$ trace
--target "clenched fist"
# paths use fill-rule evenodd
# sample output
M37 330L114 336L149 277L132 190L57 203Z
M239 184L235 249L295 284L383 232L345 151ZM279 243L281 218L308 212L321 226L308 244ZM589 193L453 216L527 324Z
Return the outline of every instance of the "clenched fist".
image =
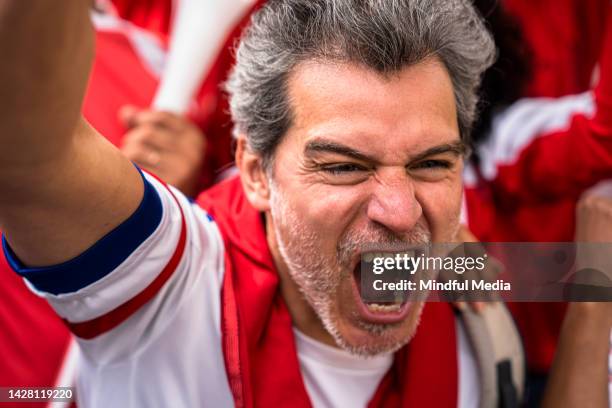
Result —
M185 117L171 113L136 108L132 106L126 106L120 112L120 118L128 130L124 138L121 150L128 158L143 168L155 174L168 183L176 187L188 196L194 196L197 192L197 184L201 173L205 151L205 138L201 131Z
M577 215L576 242L605 242L612 243L612 182L606 182L600 184L586 193L581 199L577 208Z
M588 285L595 285L605 295L599 296L600 300L607 300L612 299L612 182L603 182L585 193L577 205L576 232L577 249L576 258L576 265L577 275L573 283ZM608 303L608 312L610 316L610 323L612 326L612 303Z

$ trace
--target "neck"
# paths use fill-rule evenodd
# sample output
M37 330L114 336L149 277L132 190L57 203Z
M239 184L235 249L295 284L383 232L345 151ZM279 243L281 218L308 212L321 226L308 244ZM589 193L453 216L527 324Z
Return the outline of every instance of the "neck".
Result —
M267 241L280 281L280 290L289 312L294 326L304 334L311 338L328 345L338 347L332 336L327 331L316 313L308 303L291 277L288 267L279 249L274 227L269 212L265 214L266 225L266 233Z

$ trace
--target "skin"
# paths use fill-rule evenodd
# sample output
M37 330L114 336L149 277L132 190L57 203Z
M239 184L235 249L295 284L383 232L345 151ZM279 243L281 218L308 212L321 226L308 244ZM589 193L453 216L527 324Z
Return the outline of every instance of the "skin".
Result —
M298 66L289 79L289 93L293 109L293 123L276 150L272 169L265 171L258 155L249 151L244 136L238 142L237 161L248 198L257 209L266 213L268 242L281 277L281 288L295 325L307 335L331 345L339 345L360 354L373 354L394 350L407 342L415 331L422 305L414 305L403 322L376 327L360 318L357 312L357 300L352 292L352 271L360 256L359 247L367 243L424 242L451 242L457 231L462 189L463 147L460 141L451 81L443 65L434 57L387 77L353 64L311 61Z
M609 406L608 383L608 358L610 347L610 332L612 328L612 303L594 303L585 302L569 304L563 325L557 351L549 379L542 406L546 408L597 407L605 408Z
M297 328L314 338L336 344L292 275L287 257L298 258L296 253L282 254L279 237L289 231L274 218L283 214L299 214L306 232L321 228L322 240L315 249L320 257L333 265L338 243L358 231L398 238L414 238L415 229L426 230L433 241L448 241L455 233L460 202L462 158L456 153L441 153L425 158L420 155L431 148L459 141L450 84L440 64L432 60L385 78L354 65L315 63L299 66L290 80L290 92L295 108L294 123L278 149L273 169L267 173L259 157L248 150L244 136L238 142L237 161L248 200L266 215L269 243L282 280L281 289ZM131 163L81 118L80 109L93 53L93 32L88 16L90 3L79 0L64 0L61 7L49 0L6 0L0 2L0 53L7 63L0 64L0 88L4 91L0 105L0 224L17 256L29 266L42 266L66 261L81 253L127 218L138 207L143 195L143 182ZM552 376L545 406L606 406L605 361L611 313L609 304L570 306L557 361ZM416 324L416 312L399 327L390 327L387 336L375 337L351 320L350 309L354 302L340 289L329 309L343 339L357 347L364 338L383 339L385 348L393 341L407 340ZM603 199L590 199L587 213L593 217L579 224L580 239L611 243L610 228L601 228L604 222L612 224L610 205ZM342 153L318 151L315 158L304 149L309 142L323 137L364 153L374 160L357 160ZM419 162L439 159L454 162L448 169ZM286 209L281 208L277 196L286 198ZM369 351L381 344L365 344ZM329 168L343 163L342 171Z
M0 227L18 257L28 266L44 266L64 262L80 254L130 216L139 205L143 194L143 181L133 165L107 141L99 135L81 118L80 111L93 55L93 29L89 18L90 2L79 0L66 0L59 8L55 2L44 0L23 1L0 1L0 52L7 63L0 65L0 87L3 91L0 114Z
M412 239L415 229L425 230L433 241L445 241L454 235L460 206L462 164L452 88L446 71L434 59L386 77L353 65L314 63L299 66L290 79L290 92L296 108L293 125L278 148L272 173L277 187L274 191L258 156L245 149L244 139L239 143L237 161L249 201L258 209L266 213L270 247L282 278L282 290L296 325L306 334L336 345L313 306L300 293L304 272L291 274L275 233L284 236L284 243L293 241L287 226L275 222L273 214L284 214L276 197L286 197L286 213L298 215L307 231L316 231L322 239L312 247L333 270L332 293L328 293L328 326L334 325L346 345L374 350L390 349L409 339L415 329L420 307L414 307L405 322L392 327L382 336L372 337L372 326L365 330L354 317L356 299L348 297L346 275L337 274L346 266L336 259L338 242L359 234L376 239ZM130 216L142 200L143 182L131 162L81 119L80 109L93 54L93 31L88 15L89 3L77 0L66 0L61 9L48 0L0 1L0 51L10 63L0 65L0 85L6 92L0 111L0 227L17 256L28 266L44 266L60 263L76 257ZM360 158L340 152L339 145L361 152ZM296 261L298 255L293 251L286 254Z
M612 302L584 302L569 304L563 325L557 352L542 406L546 408L585 407L608 407L610 399L608 392L608 357L610 350L610 335L612 328ZM605 188L589 192L582 197L577 206L576 241L580 243L612 243L612 185L608 184ZM601 264L589 264L592 256L583 257L578 253L579 267L601 268ZM602 263L609 274L612 259L607 259Z
M123 140L121 151L126 157L143 168L155 174L168 183L176 187L187 196L194 197L198 192L198 183L201 173L205 152L206 141L200 129L183 116L169 112L141 109L131 106L125 106L120 112L120 119L128 130Z
M461 159L457 152L458 135L451 83L439 63L421 64L386 78L358 67L329 64L308 64L295 71L290 84L292 98L297 100L296 120L281 144L272 174L277 174L278 193L287 198L288 211L300 215L309 231L318 229L324 239L317 244L330 265L342 266L333 258L339 239L351 231L405 238L418 224L429 232L433 240L444 240L451 235L459 210ZM33 0L29 2L7 1L0 3L0 39L0 51L10 63L0 65L0 84L6 92L0 111L0 189L0 226L15 253L28 266L44 266L66 262L83 252L131 215L142 200L143 182L132 164L82 119L80 109L93 54L93 31L88 16L90 4L77 0L66 0L60 9L46 0ZM274 233L288 234L281 224L272 226L268 239L283 280L282 289L297 326L310 336L334 343L292 279ZM271 188L259 157L242 148L238 160L248 197L255 207L267 213L268 224L272 224ZM341 310L338 302L328 308L347 343L359 346L365 332L350 322L351 307ZM305 142L324 138L366 153L360 160L319 148L306 155ZM406 327L396 327L384 344L407 340L416 325L418 310L416 306ZM450 170L431 167L424 152L453 146L453 152L438 153L439 159L453 162ZM340 175L328 166L351 163L350 175ZM344 279L338 295L350 303Z

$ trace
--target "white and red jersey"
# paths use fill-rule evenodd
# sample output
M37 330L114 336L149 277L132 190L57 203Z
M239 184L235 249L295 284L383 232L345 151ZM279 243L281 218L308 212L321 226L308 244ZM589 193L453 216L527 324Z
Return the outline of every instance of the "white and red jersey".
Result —
M558 55L558 62L586 51L598 43L603 44L599 57L600 77L595 89L581 93L557 98L543 97L522 99L497 114L493 119L490 136L478 149L479 164L467 164L464 176L468 225L482 242L565 242L574 240L575 206L581 194L601 180L612 178L612 66L612 15L610 3L605 1L601 10L601 2L594 2L580 10L592 19L595 33L602 24L599 20L608 21L605 34L598 40L579 50L570 47ZM525 347L531 368L540 372L548 372L553 359L565 308L563 304L534 305L515 304L510 307L525 339ZM592 68L593 63L586 57L583 66L567 78L556 78L554 72L558 67L538 68L538 74L531 87L533 91L553 95L572 89L584 88L586 67ZM548 9L560 10L560 14L545 24L560 24L560 20L569 19L568 10L579 7L574 0L558 2L547 2ZM542 8L542 3L519 0L508 0L526 20L530 15L527 11ZM580 36L579 27L586 23L574 16L575 22L557 35L566 34L573 44ZM542 27L532 25L527 25L537 38L531 40L543 50L546 40ZM554 52L536 57L542 66L548 66Z
M25 286L23 280L16 276L6 263L4 256L0 253L0 326L2 330L0 337L0 386L27 386L34 387L69 386L74 384L75 359L78 353L69 331L45 301L34 295ZM94 22L96 29L96 50L93 73L89 83L89 88L84 104L84 115L93 126L102 132L115 144L119 144L124 131L117 120L117 109L123 104L147 105L153 97L165 54L161 42L155 37L129 23L112 16L95 15ZM33 405L42 407L47 404L40 403ZM44 336L44 341L39 340Z
M612 74L612 7L607 3L608 22L599 59L600 77L595 88L583 93L554 98L544 97L522 99L497 113L493 118L489 137L477 148L480 164L466 166L465 179L469 226L480 240L489 242L504 241L531 241L552 242L573 240L573 216L558 217L559 213L567 215L568 203L575 203L578 197L587 189L602 180L612 177ZM563 221L543 224L547 219L559 219ZM550 213L551 209L559 207L559 212Z
M79 375L78 404L87 407L131 406L206 406L223 407L233 405L223 367L223 357L221 353L219 293L223 270L222 241L215 224L183 196L175 192L175 197L156 180L149 177L141 205L130 218L84 254L70 262L53 268L33 270L22 269L9 252L8 260L50 303L60 317L66 320L72 331L82 338L79 342L82 354ZM113 321L127 317L127 321L114 328Z
M76 336L81 349L78 386L78 404L87 407L131 406L154 407L234 406L234 396L227 373L228 357L225 351L228 304L223 302L224 280L228 265L224 239L219 226L209 214L175 190L164 185L152 176L144 175L145 190L142 202L134 214L84 253L70 261L54 267L30 269L23 266L4 242L6 256L13 269L26 279L33 290L47 300ZM459 406L475 406L479 394L476 363L461 327L455 340L454 330L421 343L440 347L435 341L451 341L457 349L436 352L444 355L445 378L434 386L438 387L456 376L459 380L452 392L458 395L442 396L451 401L463 401ZM307 370L310 389L314 378L318 397L327 386L317 383L339 367L313 368L302 360L301 371ZM299 359L280 350L283 357L263 361L262 367L267 370L276 365ZM413 356L426 364L418 366L417 372L426 375L437 356ZM435 331L442 321L425 317L419 329ZM335 406L355 395L343 395L341 387L326 395L336 401ZM278 343L279 339L265 339L273 342L268 350L295 349L296 345ZM273 371L273 385L291 373ZM234 178L218 188L235 188L241 184ZM258 291L257 283L251 288L241 289L247 296ZM279 336L278 327L270 327L270 335ZM301 379L290 386L305 389ZM251 244L248 240L241 240L246 252ZM454 328L454 315L449 310L450 324ZM255 324L253 319L247 319L246 328ZM242 273L252 278L251 271L242 269ZM372 391L381 380L380 376L375 379ZM439 304L431 310L451 307ZM364 395L363 407L372 395ZM264 233L260 231L253 231L252 238ZM258 320L269 320L264 314ZM255 245L267 245L264 240ZM357 370L353 374L364 375Z
M97 130L116 146L120 146L126 130L120 122L117 113L122 106L128 104L143 107L149 106L155 95L167 56L166 43L159 34L142 28L148 22L151 30L162 26L158 24L170 19L169 15L162 18L163 10L169 10L165 2L152 2L148 3L129 1L119 5L117 9L135 22L125 20L112 13L104 14L94 13L93 20L96 31L96 50L92 72L84 102L83 115ZM0 253L0 286L3 294L0 298L0 326L3 334L0 338L0 355L5 364L0 364L0 386L12 385L31 386L50 386L69 383L73 366L69 332L46 303L26 289L23 283L10 269ZM201 102L195 114L211 139L206 160L207 166L202 176L202 186L209 185L214 179L219 168L231 161L230 146L231 135L225 107L220 105L221 98L218 84L231 64L232 60L229 49L222 52L211 74L206 80L199 98ZM46 340L45 344L41 345L38 338L44 331ZM238 35L239 29L235 30L232 39Z

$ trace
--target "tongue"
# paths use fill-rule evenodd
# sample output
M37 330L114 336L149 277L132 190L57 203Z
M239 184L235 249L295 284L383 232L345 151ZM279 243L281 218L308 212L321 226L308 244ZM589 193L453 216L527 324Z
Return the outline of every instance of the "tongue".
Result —
M362 275L361 269L361 265L358 263L353 271L353 275L357 289L359 294L360 300L363 303L372 311L394 311L398 310L405 302L406 304L406 299L402 299L401 293L398 292L395 300L384 300L380 299L370 300L365 300L362 291L362 283L361 279ZM369 296L368 299L372 299Z

